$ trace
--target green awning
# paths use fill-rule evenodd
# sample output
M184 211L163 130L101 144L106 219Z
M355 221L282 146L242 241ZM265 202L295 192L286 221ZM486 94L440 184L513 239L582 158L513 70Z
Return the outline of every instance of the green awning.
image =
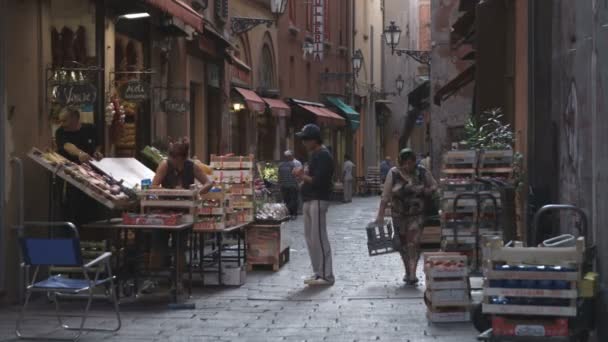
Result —
M327 101L331 103L331 104L339 109L339 111L343 113L349 121L352 129L355 130L359 128L360 124L360 114L347 104L341 99L337 97L331 97L327 96Z

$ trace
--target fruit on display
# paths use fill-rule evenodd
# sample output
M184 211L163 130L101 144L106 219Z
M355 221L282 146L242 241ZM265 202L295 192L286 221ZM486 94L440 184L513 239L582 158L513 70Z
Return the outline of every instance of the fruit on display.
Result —
M142 151L142 155L146 157L151 161L158 165L159 164L168 157L165 154L156 148L151 146L146 146Z
M275 165L268 163L267 163L264 168L263 173L263 178L268 181L273 182L278 182L278 167Z
M121 185L123 184L117 181L111 177L100 173L95 170L88 164L83 164L79 165L71 162L57 153L52 151L43 152L33 147L31 154L36 161L40 163L44 163L54 168L57 168L56 172L60 172L82 184L96 193L108 199L115 201L122 201L126 200L135 195Z

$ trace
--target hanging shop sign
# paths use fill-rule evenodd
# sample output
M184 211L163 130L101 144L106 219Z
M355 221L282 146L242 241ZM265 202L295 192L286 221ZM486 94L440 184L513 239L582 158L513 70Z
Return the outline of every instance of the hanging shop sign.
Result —
M313 54L314 60L319 62L323 59L324 47L324 26L325 20L324 5L324 1L328 0L313 0Z
M146 83L142 81L138 80L132 80L122 84L119 88L119 93L122 99L128 101L141 101L146 100L150 98L150 86Z
M167 113L179 114L183 114L189 112L190 105L189 102L183 100L171 99L165 99L161 104L163 111Z
M52 98L53 102L63 105L76 105L91 104L95 103L97 96L97 88L91 83L69 83L56 85L52 88Z

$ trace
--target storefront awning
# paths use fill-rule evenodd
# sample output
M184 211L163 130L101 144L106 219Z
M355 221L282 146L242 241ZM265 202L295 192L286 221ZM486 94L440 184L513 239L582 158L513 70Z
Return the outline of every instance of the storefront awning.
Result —
M329 97L328 95L327 99L331 104L339 109L348 119L351 124L351 128L354 130L358 128L360 124L360 114L347 104L341 99L337 97Z
M430 81L427 80L421 84L413 90L408 94L408 102L410 106L420 109L424 109L429 106L430 88Z
M471 82L475 80L475 64L473 64L455 78L449 82L437 91L434 96L434 101L436 105L440 106L442 102L446 100L454 94L459 90Z
M345 126L345 119L339 115L323 107L314 106L314 105L299 104L300 107L315 115L317 120L317 124L323 124L335 126Z
M197 31L202 33L204 26L203 16L190 7L188 4L181 0L146 0L147 3L181 20L188 25L192 27Z
M265 103L266 101L266 103L270 109L273 115L277 117L289 117L291 112L291 108L283 101L278 99L262 98Z
M254 91L236 87L234 89L243 97L249 110L261 113L265 111L266 105L262 98L257 95Z

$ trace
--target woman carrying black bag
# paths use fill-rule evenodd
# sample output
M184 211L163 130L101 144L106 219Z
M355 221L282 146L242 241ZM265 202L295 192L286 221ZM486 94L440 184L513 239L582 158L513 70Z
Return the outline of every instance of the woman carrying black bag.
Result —
M398 237L398 248L405 266L405 273L404 282L409 285L414 285L418 283L416 273L419 256L420 239L425 217L425 204L433 195L437 188L437 184L430 172L423 167L416 164L416 157L411 149L407 148L400 151L397 167L393 167L388 173L384 186L376 222L379 226L384 224L384 214L387 204L391 203L392 220L395 233Z

